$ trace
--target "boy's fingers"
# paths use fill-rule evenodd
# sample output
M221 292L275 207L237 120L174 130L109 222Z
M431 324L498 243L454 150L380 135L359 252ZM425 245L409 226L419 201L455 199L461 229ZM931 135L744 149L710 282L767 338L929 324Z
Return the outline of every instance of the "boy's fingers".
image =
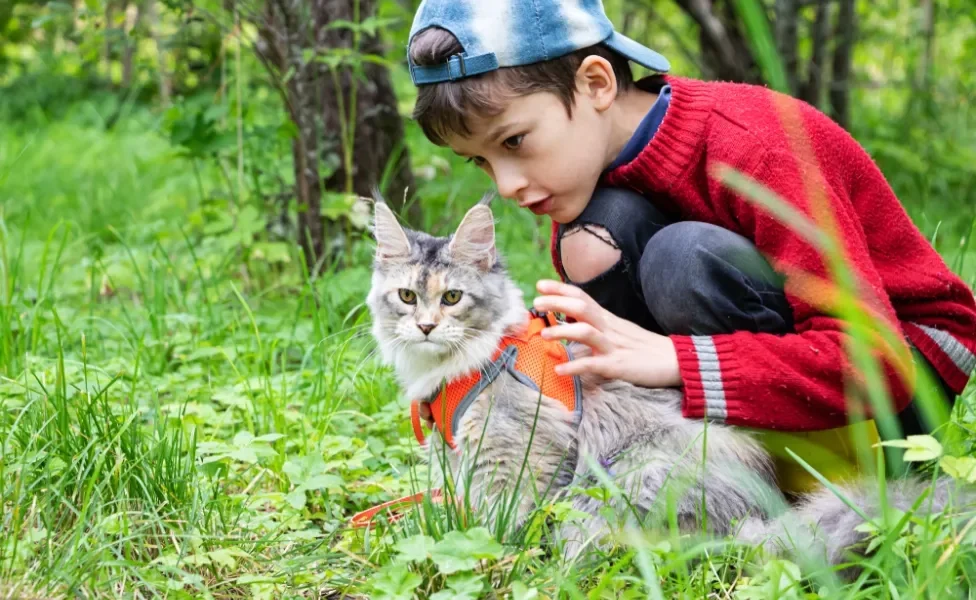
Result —
M583 322L559 325L547 328L542 331L543 338L552 339L559 339L578 342L586 345L598 352L605 353L609 351L609 341L607 337L590 324Z
M576 298L588 301L592 300L587 293L580 288L576 286L553 280L539 280L536 287L538 292L545 295L555 295L564 296L572 298Z
M591 373L607 377L605 373L606 363L604 357L583 357L556 366L555 370L558 375L571 376Z
M577 320L589 321L587 307L587 303L581 299L555 295L541 296L534 299L533 306L536 310L543 312L557 312L562 313Z

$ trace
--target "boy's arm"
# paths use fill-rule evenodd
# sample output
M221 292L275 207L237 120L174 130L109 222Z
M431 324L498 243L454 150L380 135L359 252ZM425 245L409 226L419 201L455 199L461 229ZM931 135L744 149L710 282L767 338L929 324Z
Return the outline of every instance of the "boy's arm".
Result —
M845 397L856 374L847 357L848 338L843 323L812 306L790 272L802 272L829 280L824 260L809 243L764 211L726 189L724 193L738 223L778 270L787 273L786 294L794 313L795 334L779 335L746 332L709 336L670 336L676 348L685 391L684 416L697 419L706 416L742 426L787 430L815 430L847 424L848 405ZM851 200L841 179L825 179L822 189L864 299L871 298L871 308L895 331L900 342L902 331L877 269L898 269L897 256L911 255L924 272L886 273L889 284L912 286L911 279L937 276L945 279L945 299L930 306L941 306L945 313L941 326L971 352L976 349L976 319L971 292L966 300L965 286L949 270L911 222L878 169L851 137L828 130L822 133L836 137L832 160L857 162L836 171L852 174L857 186L857 203ZM784 151L768 151L751 176L809 216L811 212L796 159ZM883 364L896 413L907 406L912 394L890 362ZM862 212L879 221L864 225ZM960 390L968 378L966 374L953 386ZM894 246L900 246L892 257L883 254ZM823 290L811 294L821 300ZM905 345L895 351L905 354Z

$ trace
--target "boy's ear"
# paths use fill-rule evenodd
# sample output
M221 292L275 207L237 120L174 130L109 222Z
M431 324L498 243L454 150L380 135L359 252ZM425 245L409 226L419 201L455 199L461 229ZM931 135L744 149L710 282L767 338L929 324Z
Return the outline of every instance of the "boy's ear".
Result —
M376 250L375 257L377 261L389 260L397 258L407 258L410 253L410 244L405 232L398 222L394 213L384 201L377 196L374 203L374 210L373 231L376 242Z
M617 81L611 64L603 57L592 55L585 58L581 63L576 73L576 87L585 97L589 98L594 107L601 112L608 109L616 98L618 89Z
M487 272L495 265L496 258L493 214L487 204L491 196L487 196L468 211L458 227L449 244L449 252L454 260L473 265L482 271Z

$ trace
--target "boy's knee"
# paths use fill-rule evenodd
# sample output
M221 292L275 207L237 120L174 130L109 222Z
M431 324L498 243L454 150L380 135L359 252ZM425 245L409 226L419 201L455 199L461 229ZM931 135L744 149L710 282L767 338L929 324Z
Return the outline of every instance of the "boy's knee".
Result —
M582 225L569 230L560 237L560 252L563 268L568 279L574 283L586 283L609 270L621 260L621 251L605 228L593 225Z
M728 236L736 235L729 231L707 223L686 221L673 224L662 229L647 243L641 259L641 270L642 280L653 286L656 290L687 287L687 284L699 280L704 267L718 256L725 254L729 245ZM664 285L668 281L675 285Z
M663 228L646 245L640 264L642 288L649 310L668 333L716 333L758 321L775 320L767 327L782 328L781 319L762 306L758 296L759 292L774 291L778 285L775 274L751 242L736 233L711 224L699 222L679 222Z

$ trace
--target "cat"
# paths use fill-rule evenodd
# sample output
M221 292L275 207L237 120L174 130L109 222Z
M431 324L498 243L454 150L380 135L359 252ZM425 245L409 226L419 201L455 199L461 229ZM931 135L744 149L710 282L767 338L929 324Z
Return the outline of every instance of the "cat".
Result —
M790 507L777 489L772 459L752 436L733 427L682 418L679 389L650 389L589 375L580 378L583 408L580 416L519 382L504 370L463 413L454 434L454 448L447 448L436 431L428 439L432 456L446 456L446 461L431 460L434 481L454 480L460 493L485 507L489 522L494 522L515 495L514 522L522 525L539 502L565 494L570 488L592 487L609 477L622 493L601 498L599 494L566 495L575 509L590 516L580 522L565 523L556 534L566 556L575 557L592 543L600 545L612 528L603 505L640 517L644 527L667 524L668 515L676 515L680 531L730 535L745 543L762 545L774 556L798 549L815 552L830 564L838 564L867 537L854 528L864 519L826 488L808 495ZM443 238L403 228L390 208L377 196L374 208L375 260L367 305L372 317L372 331L384 362L392 366L401 387L411 400L432 397L444 383L485 367L504 334L522 327L529 316L520 290L508 275L495 246L494 221L487 196L467 212L453 235ZM888 505L907 511L925 488L924 482L907 479L888 483ZM873 516L879 513L876 484L864 479L841 487L847 497ZM930 510L941 510L950 502L950 482L939 480L927 505ZM585 355L587 348L571 344L575 356Z

